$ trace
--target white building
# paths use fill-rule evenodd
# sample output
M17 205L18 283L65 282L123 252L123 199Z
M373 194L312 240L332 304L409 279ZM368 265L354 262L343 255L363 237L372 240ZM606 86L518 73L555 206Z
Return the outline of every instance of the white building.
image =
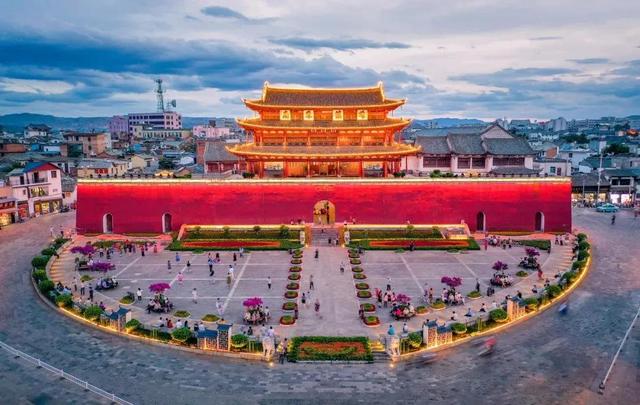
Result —
M44 162L30 162L25 167L15 169L8 173L9 184L12 188L13 196L17 201L19 216L23 218L59 211L62 205L63 199L63 195L61 181L62 174L59 168L50 163Z
M25 127L24 132L24 138L39 137L45 137L49 135L52 129L48 126L43 124L30 124Z
M194 137L207 138L217 138L226 137L231 135L231 129L228 127L220 127L208 125L197 125L192 128L192 132Z
M571 170L571 165L570 161L558 158L550 158L544 157L534 159L533 164L533 168L540 171L538 172L544 176L570 176L572 171Z

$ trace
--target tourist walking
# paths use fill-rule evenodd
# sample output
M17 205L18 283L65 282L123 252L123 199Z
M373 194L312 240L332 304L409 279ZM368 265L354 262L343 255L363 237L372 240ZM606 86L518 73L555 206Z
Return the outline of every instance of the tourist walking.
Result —
M136 294L137 294L137 298L138 302L142 301L142 292L141 288L138 288Z
M479 293L480 291L480 284L478 279L476 279L476 282L475 291Z
M268 290L270 290L272 285L271 277L269 275L267 278L267 284Z
M216 301L216 309L220 318L223 314L223 305L220 299L221 298L217 298Z
M179 252L176 252L175 256L175 260L176 262L180 262L180 256Z
M189 259L186 264L187 268L187 272L191 272L191 264Z
M237 260L237 256L235 252L233 254L233 262L235 263Z
M167 262L167 268L170 273L172 267L171 262L169 259Z
M313 274L310 275L309 288L310 290L314 290L314 287Z
M316 300L314 304L314 308L316 316L320 316L320 302L318 298L316 298Z
M234 267L231 265L229 265L228 274L230 277L233 282L234 276Z
M341 262L340 267L340 271L343 275L345 268L345 266L343 262Z
M307 303L307 298L305 293L303 291L301 298L301 302L305 308L306 309L308 308Z
M90 302L93 302L94 294L94 292L92 287L90 284L89 289L89 298Z
M611 218L611 225L615 225L616 217L616 216L614 213Z
M208 260L209 271L209 275L211 278L214 274L213 267L213 261L211 257L209 257Z
M193 302L197 304L197 289L194 287L192 291L192 294Z
M84 296L85 292L85 282L81 280L80 289L80 295L83 296Z
M73 279L73 284L74 292L77 292L78 291L77 282L77 278L74 274Z
M315 249L314 258L317 259L319 258L319 250L317 249Z
M178 275L178 281L181 286L183 283L183 277L184 277L182 272L179 272Z

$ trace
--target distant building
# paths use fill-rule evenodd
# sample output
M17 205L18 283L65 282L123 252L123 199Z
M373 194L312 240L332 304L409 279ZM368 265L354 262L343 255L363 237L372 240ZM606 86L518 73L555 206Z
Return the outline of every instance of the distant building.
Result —
M535 158L533 162L533 168L539 171L540 174L546 176L570 176L572 171L570 161L558 158L548 158L545 157L541 158Z
M93 133L69 132L64 134L63 133L63 138L70 144L82 145L82 154L87 157L98 155L106 151L110 142L110 135L106 133Z
M51 128L44 124L30 124L25 127L24 132L24 138L39 137L37 136L46 137L51 133Z
M484 174L491 173L499 175L508 174L538 174L533 168L533 160L536 153L524 138L515 137L498 125L494 124L480 131L463 133L448 133L442 136L418 136L415 141L416 146L421 146L421 150L416 155L404 157L402 161L402 168L415 173L439 171L457 174Z
M203 164L205 174L216 173L238 172L244 168L244 162L240 161L237 156L230 153L226 148L227 144L223 141L198 141L197 146L197 163Z
M155 128L144 128L139 129L140 126L136 126L136 129L134 135L134 139L151 139L174 140L183 141L192 137L192 131L188 129L177 129Z
M17 140L0 140L0 157L3 157L8 154L23 153L27 151L27 145L17 142Z
M61 207L63 198L61 182L62 173L58 167L46 162L31 162L22 168L17 168L8 173L9 184L12 188L13 196L17 201L19 216L23 218L58 211Z
M128 122L128 130L131 135L133 135L132 128L135 125L140 125L144 127L147 127L163 129L182 129L182 118L179 113L172 111L163 111L165 112L145 113L134 113L126 115Z
M217 138L226 137L231 135L231 129L228 127L220 127L209 125L197 125L192 128L192 132L194 137L201 138Z
M77 181L69 176L63 176L62 181L63 205L72 208L76 208L77 196Z
M18 217L17 200L13 195L12 188L10 185L2 186L0 181L0 229L4 227L17 221Z
M136 154L130 158L131 165L131 169L156 169L158 166L158 160L155 156L144 154Z
M122 134L129 134L129 129L128 120L127 116L113 116L108 123L108 127L109 133L113 136L111 137L116 137Z
M93 159L87 159L79 162L76 168L76 174L78 178L96 178L110 176L110 177L123 175L129 170L129 162L113 160Z
M579 166L582 161L588 157L594 154L594 152L587 148L574 144L565 144L560 147L560 150L558 156L562 159L571 161L572 171L578 171Z

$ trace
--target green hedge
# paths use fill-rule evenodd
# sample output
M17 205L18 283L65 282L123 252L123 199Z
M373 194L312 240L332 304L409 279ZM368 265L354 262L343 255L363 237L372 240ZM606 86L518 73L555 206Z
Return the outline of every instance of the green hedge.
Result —
M305 342L331 343L334 342L360 342L364 345L366 352L364 355L357 355L352 352L346 351L342 353L334 353L332 354L319 352L313 353L306 352L305 360L318 361L362 361L373 362L373 356L370 349L369 340L365 337L335 337L313 336L305 336L301 337L295 337L291 339L290 350L288 356L289 361L294 362L298 360L300 349L300 345Z
M278 240L273 240L279 242L279 246L273 247L264 246L264 247L259 246L253 247L244 247L245 251L259 251L280 250L299 249L303 247L299 240L294 240L280 239ZM226 251L237 251L239 248L225 247L213 247L209 248L197 247L184 247L180 241L174 240L167 248L167 250L174 251L197 251L204 252L205 250ZM208 241L206 240L198 240L201 241Z
M48 293L54 289L54 282L48 279L42 279L38 284L38 288L42 294L46 295L47 297Z
M175 340L179 342L186 342L192 335L191 330L188 328L183 327L181 328L176 329L171 333L171 337Z
M541 250L547 250L551 247L551 243L550 240L544 239L532 239L528 240L521 240L520 242L523 246L527 246L537 248Z
M446 251L471 250L480 250L480 247L473 237L467 240L468 244L468 247L453 246L431 247L427 246L423 247L416 246L413 250L423 250ZM394 247L376 246L370 246L371 239L358 239L350 241L348 247L353 249L361 247L367 250L390 250L404 252L406 249L398 249Z
M101 314L103 313L102 309L99 306L94 305L87 307L83 312L83 316L87 319L94 321L98 319Z
M493 321L498 322L502 322L506 321L508 316L507 312L503 309L502 308L498 308L490 311L490 317Z
M426 229L417 229L408 227L404 229L381 230L371 229L361 230L355 229L353 230L349 229L351 239L367 239L371 240L382 239L443 239L443 235L438 228Z
M45 270L34 270L32 274L33 279L38 283L40 281L48 279L47 275Z
M71 295L72 294L61 294L56 297L55 301L58 306L64 308L71 308L73 304L73 299Z
M53 248L53 247L49 247L42 250L41 253L42 256L52 256L56 255L56 249Z
M257 239L288 239L298 231L298 229L291 230L288 226L283 225L278 229L269 229L267 230L260 228L258 232L253 229L239 229L207 230L201 230L197 233L195 230L191 229L184 234L183 240L224 239L228 240Z

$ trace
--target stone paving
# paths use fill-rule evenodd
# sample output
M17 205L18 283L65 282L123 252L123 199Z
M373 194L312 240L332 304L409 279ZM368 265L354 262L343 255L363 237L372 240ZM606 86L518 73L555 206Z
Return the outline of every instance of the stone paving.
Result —
M341 335L345 336L368 335L372 337L385 333L390 323L399 331L403 324L392 319L389 308L378 308L377 313L383 323L375 328L365 326L358 318L359 304L363 302L375 303L375 299L359 300L356 296L355 282L350 268L347 250L341 247L314 246L304 249L302 279L300 292L310 297L305 305L300 304L299 318L296 326L278 326L288 274L290 255L282 251L255 251L241 256L228 251L200 253L179 252L179 262L175 252L163 251L156 253L149 252L143 257L140 252L114 255L111 259L116 268L106 274L119 280L118 289L95 292L95 302L103 302L108 308L117 309L119 300L128 292L136 292L140 287L144 295L141 301L127 307L133 309L135 318L150 326L160 324L159 318L168 314L147 314L145 308L152 295L148 289L150 284L166 281L172 288L165 293L174 304L174 311L185 310L191 312L191 321L198 321L207 313L220 315L228 322L243 327L243 300L256 296L261 297L271 313L271 322L281 336L302 335ZM461 322L472 322L483 304L490 310L494 302L500 304L508 294L513 296L520 290L524 296L533 295L532 289L543 284L534 272L525 278L515 277L520 259L525 256L524 247L517 246L510 249L491 247L485 250L454 254L443 251L420 251L397 253L390 251L368 251L362 257L362 265L372 292L377 288L384 290L389 279L394 293L408 295L415 306L426 304L424 297L424 289L434 288L434 298L439 297L444 286L440 281L443 276L460 277L464 281L459 290L465 295L474 289L478 280L484 295L494 272L491 267L497 260L507 263L514 282L510 288L497 288L494 296L473 300L467 299L464 304L416 316L407 322L410 330L419 330L425 318L436 319L441 323L450 322L453 315ZM572 253L570 246L553 245L551 254L542 251L539 260L547 277L554 281L554 275L569 268ZM52 279L72 287L74 275L78 281L82 273L98 277L96 272L75 272L74 259L81 256L66 251L52 268ZM214 265L215 277L209 277L208 253L214 258L217 252L222 262ZM234 267L234 280L230 283L225 279L229 265ZM79 236L72 245L83 245L88 239ZM320 313L316 314L313 307L316 300L320 302ZM221 315L216 308L217 299L224 305ZM197 304L193 300L192 291L195 287L198 294ZM310 289L310 276L314 277L314 290ZM552 238L552 235L537 235L537 238ZM268 288L267 277L271 277L272 287ZM342 263L346 269L343 274L339 270ZM470 308L473 317L464 316ZM313 258L316 247L320 258Z
M185 404L212 402L241 404L300 403L422 403L426 401L451 404L488 403L602 404L635 403L640 389L637 325L629 344L624 347L604 395L597 395L597 388L640 302L639 255L633 253L640 249L640 220L634 220L631 212L621 211L614 227L609 225L609 215L581 209L574 212L574 226L589 233L593 244L594 267L581 286L572 293L569 314L561 317L552 309L500 334L496 353L488 358L478 358L473 344L466 344L442 352L438 361L428 366L401 365L392 369L384 364L362 365L292 364L270 367L264 364L185 353L130 340L89 328L56 313L37 299L29 279L29 262L48 240L48 227L73 226L73 213L44 217L0 230L0 285L6 286L0 296L0 339L51 364L136 403ZM0 351L0 388L7 403L89 403L99 401L90 393L81 392L69 382L58 380Z

